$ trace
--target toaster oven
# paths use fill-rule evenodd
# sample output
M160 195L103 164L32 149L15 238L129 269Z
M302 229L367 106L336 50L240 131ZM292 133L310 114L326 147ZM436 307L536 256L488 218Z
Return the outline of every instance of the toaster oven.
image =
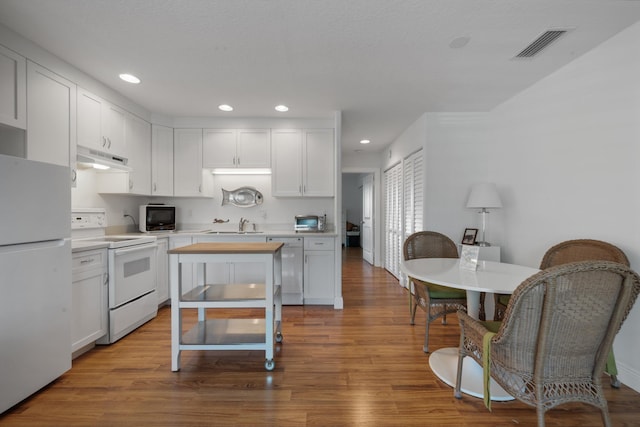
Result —
M294 230L297 232L323 232L325 228L326 215L319 216L317 215L296 215L295 217Z

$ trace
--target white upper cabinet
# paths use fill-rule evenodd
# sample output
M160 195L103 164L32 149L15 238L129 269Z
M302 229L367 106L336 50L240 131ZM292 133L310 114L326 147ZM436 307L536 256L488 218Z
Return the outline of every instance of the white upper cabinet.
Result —
M272 132L272 194L276 197L334 197L334 142L333 129L301 130L274 130Z
M270 168L270 129L203 129L203 167L208 168Z
M77 139L78 145L97 150L102 152L127 158L128 156L125 140L125 119L126 113L124 110L81 88L78 88L77 101Z
M274 129L272 132L272 195L278 197L297 197L302 196L302 130L286 130Z
M180 197L213 197L213 175L208 171L203 169L202 157L203 135L202 129L174 129L174 195Z
M140 118L126 111L124 117L125 122L124 137L124 143L128 148L129 157L127 166L132 169L128 172L122 171L111 171L98 173L99 193L106 193L144 195L151 195L151 124Z
M33 62L27 61L27 79L28 83L27 100L27 117L28 117L26 154L28 159L70 167L72 185L75 185L76 171L76 85L73 83Z
M127 113L125 117L125 143L128 148L129 158L128 166L133 169L129 174L129 192L133 194L147 195L151 194L151 124L132 114Z
M334 177L335 173L334 146L334 133L332 129L303 130L303 151L302 155L303 163L303 196L328 197L334 196Z
M173 128L156 125L152 125L151 165L152 183L151 194L155 196L173 196L174 192L174 158L173 149L174 141Z
M26 129L26 59L14 52L0 45L0 124L3 124L23 129Z

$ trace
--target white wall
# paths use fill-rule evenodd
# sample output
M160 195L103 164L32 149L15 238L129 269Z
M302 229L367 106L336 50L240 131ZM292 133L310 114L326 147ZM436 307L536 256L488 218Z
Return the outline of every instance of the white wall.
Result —
M502 189L504 208L504 243L507 261L536 265L548 247L563 240L582 237L606 240L617 245L627 254L634 269L640 271L640 218L639 169L637 163L640 156L640 56L634 54L640 41L640 24L636 24L499 107L493 112L492 117L488 164L494 179ZM614 347L622 382L640 391L640 310L640 303L635 308L616 339Z
M636 159L640 158L640 56L634 54L640 40L640 24L636 24L506 102L487 114L426 114L406 132L415 139L408 146L404 138L391 145L392 153L417 147L422 136L416 129L424 129L425 161L427 177L425 212L425 227L441 231L457 239L465 226L470 226L476 216L464 207L469 187L475 181L492 181L496 183L503 199L504 208L491 213L488 241L501 245L503 261L537 267L546 249L558 242L574 238L592 238L610 241L626 252L634 269L640 270L640 199L638 189L640 174ZM638 302L617 337L614 347L621 381L640 392L640 319L640 304Z
M104 195L96 192L96 173L91 170L79 170L77 189L72 189L72 208L103 207L107 209L108 226L128 226L132 224L132 220L123 216L125 212L133 216L138 223L138 206L149 201L177 205L177 220L180 226L187 228L212 228L214 218L229 220L224 226L232 228L236 227L241 217L247 218L261 229L265 227L293 229L294 214L327 214L328 225L333 226L335 222L333 207L334 198L276 198L271 196L271 177L267 175L219 175L214 177L214 198L203 199L187 198L176 198L117 195ZM255 207L241 208L229 204L222 206L222 189L231 191L243 186L251 186L259 190L264 196L264 203Z

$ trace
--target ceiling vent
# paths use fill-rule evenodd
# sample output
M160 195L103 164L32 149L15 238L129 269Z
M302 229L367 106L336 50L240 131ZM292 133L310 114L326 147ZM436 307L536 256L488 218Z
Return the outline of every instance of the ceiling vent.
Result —
M567 32L569 30L548 30L541 35L529 45L514 57L517 58L530 58L536 55L541 51Z

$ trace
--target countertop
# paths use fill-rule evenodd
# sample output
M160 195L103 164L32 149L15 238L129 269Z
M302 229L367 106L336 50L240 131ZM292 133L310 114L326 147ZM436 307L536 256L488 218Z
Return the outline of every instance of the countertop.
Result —
M332 231L320 232L296 232L292 230L276 229L256 232L238 233L228 230L215 230L220 232L220 235L210 229L185 229L181 230L146 233L139 232L121 233L117 235L134 236L155 236L159 238L183 236L204 236L227 237L233 241L241 241L243 237L251 236L278 237L337 237L337 233ZM106 242L86 240L72 240L72 253L98 249L106 248L110 245Z
M147 235L152 235L159 238L168 237L174 237L184 235L222 236L227 236L235 238L239 237L250 236L281 237L337 237L337 233L332 231L320 232L296 232L292 230L277 229L254 232L239 233L228 230L212 230L208 229L200 230L187 229L182 230L163 232L159 232L143 233L139 232L131 233L124 233L124 235L140 236Z
M72 253L106 248L110 245L108 242L104 242L87 240L72 240Z

